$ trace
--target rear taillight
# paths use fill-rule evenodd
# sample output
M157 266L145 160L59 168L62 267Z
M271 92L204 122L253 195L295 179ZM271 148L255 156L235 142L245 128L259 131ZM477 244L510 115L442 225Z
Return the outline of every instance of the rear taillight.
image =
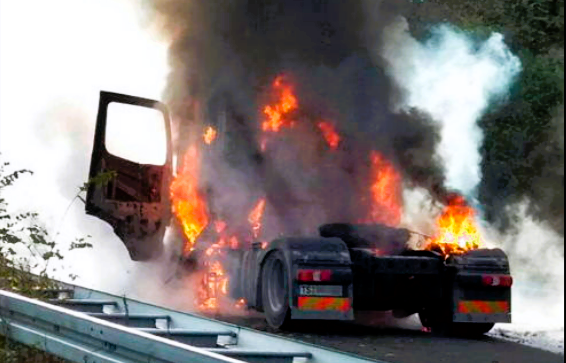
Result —
M513 284L513 280L512 276L508 275L483 275L482 278L482 283L484 286L505 287L511 287Z
M490 275L484 275L482 278L482 282L484 286L494 286L494 277Z
M297 279L300 281L313 281L313 271L311 270L299 270Z
M298 281L305 282L328 282L332 280L332 270L298 270L297 277Z
M507 276L502 276L500 279L500 286L505 287L511 287L513 284L513 277L511 276L505 275Z

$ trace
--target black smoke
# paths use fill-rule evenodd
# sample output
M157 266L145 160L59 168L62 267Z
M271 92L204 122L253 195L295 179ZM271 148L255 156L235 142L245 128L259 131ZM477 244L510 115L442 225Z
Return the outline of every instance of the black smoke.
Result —
M178 149L180 153L199 136L198 125L211 124L220 130L221 147L207 154L203 187L208 193L212 213L222 215L222 219L237 219L264 193L277 216L274 229L290 234L309 232L319 224L361 218L363 207L356 193L368 183L368 156L371 150L379 151L395 164L409 185L423 187L439 198L445 196L443 168L434 155L439 138L438 131L427 116L415 110L408 112L393 112L392 108L401 93L376 62L374 51L379 48L380 31L402 11L407 1L283 0L195 0L189 1L151 0L157 19L172 39L170 54L171 71L167 94L179 132ZM264 152L260 151L259 138L260 107L273 79L282 74L294 85L301 106L297 130L286 132ZM313 120L332 120L343 139L338 152L330 154L316 137Z

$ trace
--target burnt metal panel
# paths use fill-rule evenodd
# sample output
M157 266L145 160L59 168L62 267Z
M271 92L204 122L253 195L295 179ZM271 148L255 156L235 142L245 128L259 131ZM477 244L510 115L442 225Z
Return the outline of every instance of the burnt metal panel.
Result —
M383 311L397 309L404 309L408 311L416 312L419 308L431 302L439 299L442 293L442 281L445 270L442 258L421 256L377 256L374 250L366 249L351 249L352 262L352 268L354 276L354 306L355 310L376 311Z

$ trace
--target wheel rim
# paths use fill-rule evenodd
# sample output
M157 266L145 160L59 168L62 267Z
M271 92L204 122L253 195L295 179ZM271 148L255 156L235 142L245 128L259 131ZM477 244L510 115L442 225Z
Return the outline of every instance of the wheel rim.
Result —
M285 290L285 272L283 263L279 260L274 261L269 277L268 289L269 303L272 311L277 312L281 311L284 307L286 291Z

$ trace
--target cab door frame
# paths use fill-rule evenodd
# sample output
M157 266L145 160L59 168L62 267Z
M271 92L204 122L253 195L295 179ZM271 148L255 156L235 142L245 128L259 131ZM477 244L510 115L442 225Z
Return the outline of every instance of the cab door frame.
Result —
M166 105L158 101L123 94L101 91L90 168L85 210L87 214L94 216L110 224L116 234L126 246L132 260L143 261L158 257L163 249L163 238L165 231L171 220L169 189L172 176L172 149L170 117ZM166 137L166 156L164 165L140 164L112 154L107 150L106 143L108 106L112 103L139 106L160 111L163 115ZM114 178L103 183L95 182L98 176L106 172L113 172Z

